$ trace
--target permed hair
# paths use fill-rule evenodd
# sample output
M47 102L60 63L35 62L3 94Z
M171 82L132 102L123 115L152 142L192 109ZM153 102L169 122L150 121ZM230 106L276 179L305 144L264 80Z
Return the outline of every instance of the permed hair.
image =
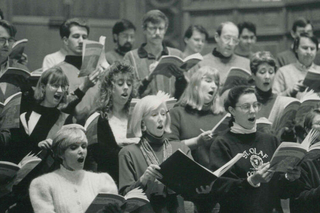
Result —
M203 78L203 77L208 76L212 76L217 86L216 93L212 103L211 109L214 114L218 114L224 111L223 110L222 106L221 108L219 92L220 84L220 79L218 70L212 67L208 66L204 66L200 68L199 69L199 70L192 75L188 84L178 103L179 105L184 106L188 105L192 107L194 109L201 110L204 105L204 96L199 90L200 85Z
M112 34L115 35L119 35L119 33L120 33L127 30L132 29L135 31L136 31L136 29L133 23L126 19L122 19L122 20L116 22L112 29ZM113 39L114 42L117 42L115 41L117 40Z
M237 25L237 26L239 30L239 35L241 35L241 34L244 29L248 29L250 32L254 33L255 36L256 34L256 28L255 24L254 24L251 22L243 22L238 24Z
M259 65L266 63L273 67L274 67L275 71L277 70L276 60L274 58L272 54L268 51L258 51L251 56L250 61L250 67L251 71L255 76L258 70Z
M69 37L71 32L70 31L71 27L75 26L84 27L87 31L87 32L89 36L90 29L86 21L78 18L72 18L67 20L61 24L60 29L60 37L62 38L66 37L67 38Z
M127 75L132 81L132 89L131 93L127 102L124 106L125 111L127 112L129 111L130 103L133 97L135 97L137 93L136 88L136 82L135 78L134 69L131 65L127 64L127 62L123 62L115 61L108 69L102 77L100 88L100 110L104 116L112 112L113 108L113 98L112 96L114 83L113 82L115 78L115 76L117 76L121 74L123 75Z
M209 37L209 35L206 29L201 25L190 25L186 31L185 30L184 38L188 38L188 39L192 37L194 31L196 31L200 32L200 33L205 35L205 40L207 41Z
M164 13L159 10L149 10L143 17L143 22L142 26L145 31L147 29L147 25L150 21L153 24L158 24L163 21L165 22L165 28L167 29L169 22L167 17Z
M167 107L164 101L160 98L155 95L148 95L150 96L146 96L140 100L139 101L134 108L132 114L131 123L130 121L130 126L132 129L133 134L137 137L141 137L142 135L142 127L141 129L142 122L146 116L148 116L152 111L157 109L162 106L164 107L166 111L168 111ZM171 122L171 118L169 113L166 113L166 121L164 125L164 129L166 133L170 133L171 132L170 128Z
M54 156L55 160L60 164L62 164L62 157L67 148L71 145L75 143L82 142L86 142L88 143L85 133L85 131L84 127L78 124L68 124L70 125L65 125L58 131L53 139L52 145L52 149Z
M45 100L45 91L44 86L45 88L48 84L53 85L59 85L62 87L69 87L69 82L67 77L59 66L55 66L51 68L50 68L44 72L42 74L36 86L34 94L34 99L35 97L36 102L40 103ZM66 89L65 93L60 103L61 104L63 104L67 102L68 89Z

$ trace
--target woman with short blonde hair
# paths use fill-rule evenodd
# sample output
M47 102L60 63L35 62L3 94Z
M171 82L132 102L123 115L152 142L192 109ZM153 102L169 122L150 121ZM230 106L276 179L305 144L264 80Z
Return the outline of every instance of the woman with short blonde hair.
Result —
M32 181L29 190L32 206L35 213L51 212L60 213L78 213L85 212L86 210L99 192L110 193L117 194L117 186L111 177L106 173L94 173L83 170L85 159L87 155L87 148L88 142L86 137L84 128L77 124L70 124L62 127L57 133L53 141L52 147L56 161L60 164L60 168L50 173L40 176Z
M140 212L184 212L184 207L183 198L168 188L157 180L162 178L162 177L158 170L160 169L159 165L175 152L179 149L191 157L189 148L180 142L169 142L167 138L163 136L165 132L170 132L170 119L164 97L152 95L143 98L137 103L133 111L133 116L131 122L131 126L136 137L141 136L141 139L139 143L126 146L119 152L119 189L120 193L125 194L132 189L138 187L142 188L150 201L150 205L146 205Z

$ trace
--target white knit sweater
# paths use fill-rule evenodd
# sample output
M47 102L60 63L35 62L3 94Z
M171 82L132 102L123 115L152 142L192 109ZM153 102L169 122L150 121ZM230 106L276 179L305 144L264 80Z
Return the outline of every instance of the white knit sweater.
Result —
M35 179L31 183L29 191L32 205L35 213L81 213L86 211L86 210L99 192L113 193L116 194L118 193L116 185L112 178L106 173L100 173L100 174L89 172L83 170L77 171L70 171L61 166L59 169L51 173L46 174Z

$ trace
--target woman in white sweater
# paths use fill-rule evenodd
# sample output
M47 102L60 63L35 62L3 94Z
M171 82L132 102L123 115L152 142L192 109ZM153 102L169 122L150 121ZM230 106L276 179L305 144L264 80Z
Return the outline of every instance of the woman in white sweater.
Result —
M78 213L85 212L91 203L99 192L112 193L117 194L118 192L116 184L110 176L106 173L94 173L83 170L84 163L87 153L87 147L88 143L85 134L85 130L81 125L71 124L63 127L57 134L53 140L52 148L56 159L60 164L60 168L52 172L39 177L33 180L29 190L32 206L35 213L54 213Z

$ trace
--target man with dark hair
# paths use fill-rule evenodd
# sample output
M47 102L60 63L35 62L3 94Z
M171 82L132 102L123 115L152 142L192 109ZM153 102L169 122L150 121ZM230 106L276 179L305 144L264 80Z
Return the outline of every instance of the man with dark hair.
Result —
M185 32L183 42L184 40L185 45L185 49L183 53L183 56L186 57L193 54L200 53L203 49L207 41L208 41L209 35L206 29L201 25L190 25L186 31Z
M12 67L18 68L29 71L27 67L21 64L16 62L15 60L9 59L9 55L10 55L12 48L13 43L14 44L15 40L16 28L6 20L0 20L0 78L2 77L6 71ZM22 90L21 86L26 88L27 87L26 82L18 82L23 79L19 79L7 79L5 82L1 81L0 86L0 102L4 102L6 98Z
M235 50L235 54L249 59L254 52L253 51L254 44L256 43L256 27L253 23L249 22L242 22L237 25L239 29L239 43Z
M83 40L87 39L90 31L89 27L85 21L77 18L73 18L65 21L60 27L60 36L63 42L62 46L60 50L54 53L45 56L42 67L43 67L43 71L54 66L54 65L58 64L63 61L64 61L66 55L82 55L82 44Z
M304 92L305 88L302 83L308 71L320 73L320 66L315 65L314 62L315 57L318 50L318 41L315 36L311 36L307 33L302 33L297 37L295 39L293 49L295 56L298 60L288 65L282 67L278 70L274 79L273 91L280 95L298 98L299 100L301 97L300 92Z
M124 60L128 60L131 65L135 68L136 74L138 81L145 86L139 88L139 96L143 97L147 95L157 94L158 91L161 90L171 95L179 98L181 94L180 94L186 84L186 80L185 79L182 71L178 69L173 65L170 68L171 73L173 73L175 77L169 78L163 75L150 75L156 65L161 57L165 55L174 55L182 58L182 52L177 49L168 47L163 44L163 40L168 27L168 19L165 14L158 10L151 10L144 15L143 20L143 32L146 38L147 42L143 44L137 49L130 51L125 55Z
M68 78L69 82L69 92L75 91L82 83L86 77L78 77L81 68L82 62L82 51L83 41L87 39L89 34L89 27L85 21L77 18L73 18L66 21L61 25L60 31L60 35L62 39L67 51L64 60L56 65L57 66L61 67L61 68ZM95 84L98 79L96 75L93 80L90 76L89 78L95 85L88 90L85 94L80 87L81 91L77 90L77 94L75 93L79 98L83 97L81 102L75 107L74 115L78 122L76 123L83 124L95 106L95 104L99 95L99 83ZM97 70L92 72L97 74Z
M126 53L130 51L132 48L134 44L135 38L135 33L136 29L132 22L129 21L129 20L123 19L119 21L113 26L112 32L113 36L113 40L116 45L116 48L110 51L106 52L106 59L109 64L111 64L115 61L121 61Z
M231 67L238 67L250 71L250 63L249 59L239 56L234 54L235 47L239 42L239 32L238 28L234 23L230 22L224 22L219 25L216 31L215 35L215 39L218 45L213 49L212 53L205 55L202 61L188 71L188 77L190 78L194 72L196 72L200 67L205 66L211 66L215 68L219 71L220 78L220 82L221 86L224 85L227 76L229 72Z
M310 20L308 20L304 18L300 17L302 18L299 18L294 22L292 27L291 34L292 38L295 39L300 36L301 33L306 33L311 36L313 36L313 27L311 24ZM293 49L293 44L290 49L283 52L279 53L277 57L277 61L279 66L280 67L296 62L297 60L295 53Z

